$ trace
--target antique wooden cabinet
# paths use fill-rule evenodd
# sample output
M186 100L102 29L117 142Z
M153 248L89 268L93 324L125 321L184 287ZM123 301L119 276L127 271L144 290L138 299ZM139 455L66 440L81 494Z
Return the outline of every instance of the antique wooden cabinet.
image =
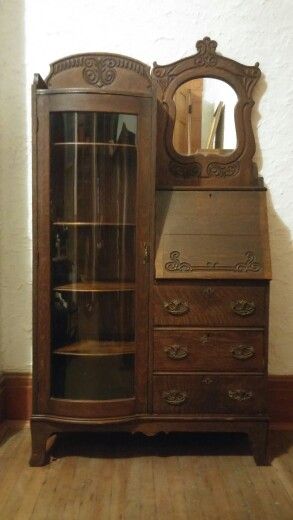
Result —
M162 431L236 431L248 433L257 463L265 464L268 422L266 403L269 284L271 278L265 194L265 189L252 161L255 147L251 123L252 90L260 75L259 66L248 67L216 54L216 42L207 38L197 43L198 54L165 66L155 64L151 75L148 67L134 59L118 55L98 54L76 55L54 63L46 81L37 75L33 86L34 142L34 397L32 421L32 466L46 463L46 441L49 436L60 431L89 430L122 430L152 434Z

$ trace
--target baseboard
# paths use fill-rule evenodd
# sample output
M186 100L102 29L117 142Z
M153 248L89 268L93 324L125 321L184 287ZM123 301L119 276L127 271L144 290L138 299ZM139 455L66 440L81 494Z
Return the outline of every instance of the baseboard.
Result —
M26 420L30 418L32 411L32 375L29 373L13 373L9 372L4 374L4 389L5 403L4 410L6 419L19 420Z
M8 419L21 420L26 420L30 418L31 413L32 391L32 376L28 373L6 373L4 376L4 386L2 383L2 394L1 391L1 380L0 383L0 405L1 403L1 395L4 396L4 417ZM269 376L268 394L269 408L269 415L271 423L271 429L278 430L293 430L293 375L287 376Z

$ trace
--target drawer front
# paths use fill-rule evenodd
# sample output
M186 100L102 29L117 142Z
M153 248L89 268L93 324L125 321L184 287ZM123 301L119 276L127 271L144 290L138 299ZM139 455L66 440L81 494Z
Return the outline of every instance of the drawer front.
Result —
M261 371L264 369L263 332L243 330L239 331L224 330L220 331L210 330L182 330L175 329L171 330L154 330L154 370L157 371L218 371L226 371L231 372L242 371L246 372L253 371Z
M225 375L209 373L198 375L159 375L153 377L153 409L154 413L182 414L213 414L217 413L222 414L233 414L250 415L261 414L265 412L265 395L266 379L264 376L252 375Z
M261 286L243 285L219 285L211 283L212 284L177 285L173 284L163 285L155 285L154 290L154 323L158 326L240 326L248 327L255 326L261 327L265 325L265 287Z

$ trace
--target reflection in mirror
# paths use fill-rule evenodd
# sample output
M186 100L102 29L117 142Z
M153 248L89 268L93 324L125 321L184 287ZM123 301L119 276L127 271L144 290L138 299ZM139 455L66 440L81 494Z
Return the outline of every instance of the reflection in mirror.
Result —
M237 95L230 85L223 81L212 78L197 78L184 83L177 89L173 97L176 107L176 112L173 136L173 145L176 151L182 155L192 155L196 153L215 153L225 155L232 153L237 146L237 142L234 113L237 100Z

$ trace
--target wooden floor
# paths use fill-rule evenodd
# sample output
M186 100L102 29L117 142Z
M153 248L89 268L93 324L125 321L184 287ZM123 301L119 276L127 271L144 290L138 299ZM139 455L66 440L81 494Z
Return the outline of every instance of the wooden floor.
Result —
M40 468L29 468L28 463L30 448L30 430L17 422L6 423L6 430L0 442L0 520L51 519L116 520L120 519L135 520L194 520L209 519L232 520L252 519L293 520L293 432L270 432L270 450L272 462L271 467L256 467L250 453L246 437L235 434L181 434L159 435L150 439L141 435L115 434L77 435L58 437L51 450L52 460L48 466Z

